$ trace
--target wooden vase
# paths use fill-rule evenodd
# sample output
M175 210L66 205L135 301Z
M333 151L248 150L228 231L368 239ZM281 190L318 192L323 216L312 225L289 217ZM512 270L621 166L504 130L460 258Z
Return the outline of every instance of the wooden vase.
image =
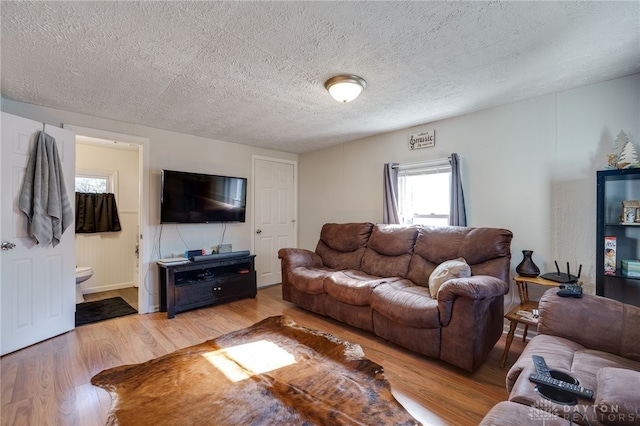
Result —
M535 264L532 259L533 250L523 250L523 259L520 264L516 267L516 271L520 276L527 277L537 277L540 273L540 269Z

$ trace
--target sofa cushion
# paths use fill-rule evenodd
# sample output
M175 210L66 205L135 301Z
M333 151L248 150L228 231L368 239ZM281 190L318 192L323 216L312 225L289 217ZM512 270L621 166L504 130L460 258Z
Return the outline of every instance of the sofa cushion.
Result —
M327 223L321 228L320 239L316 247L316 252L322 259L324 266L337 270L348 269L360 269L361 261L364 254L366 245L374 225L370 223L349 223L343 224Z
M414 253L412 257L406 277L410 279L416 284L428 287L428 279L436 266L447 260L463 257L471 268L472 275L488 275L496 277L508 283L510 279L509 275L511 254L510 253L510 244L513 236L511 232L505 229L493 228L454 227L450 226L440 227L422 226L419 231L414 248Z
M360 271L354 270L345 270L332 273L324 279L324 288L325 292L335 299L341 302L357 306L369 306L372 288L386 281L392 280L393 282L394 278L383 278L366 274Z
M598 372L603 368L613 367L636 371L640 371L640 363L611 353L586 348L578 343L561 337L539 334L528 343L521 355L507 374L507 390L510 391L509 400L523 404L534 406L540 403L541 397L535 390L535 385L529 381L529 374L536 372L531 359L532 354L543 356L550 369L561 371L579 380L581 386L594 390L597 399L599 392ZM600 419L596 404L592 401L579 398L577 403L585 410L580 412L586 415L588 419ZM543 399L544 403L549 405L550 409L562 412L565 406Z
M549 368L562 371L579 379L584 387L594 389L597 385L597 373L601 368L610 367L622 368L640 371L640 362L619 356L611 353L589 349L578 343L561 337L542 334L538 334L528 343L523 352L516 362L511 368L506 377L507 390L511 391L516 382L523 374L528 377L528 373L533 372L531 355L535 354L544 357Z
M409 280L403 279L398 281L381 283L373 289L371 297L371 307L373 309L396 323L415 328L440 328L437 300L432 299L427 288L415 285Z
M435 299L437 297L437 293L442 284L446 281L454 278L469 277L471 276L471 270L464 258L461 257L456 259L448 260L437 266L431 274L429 278L428 284L431 297Z
M602 368L620 368L637 371L640 371L640 362L626 358L607 352L584 348L573 353L570 374L583 378L589 381L582 386L594 388L597 387L597 373Z
M291 270L288 275L288 279L291 284L299 290L308 294L320 294L325 293L324 286L324 279L336 271L323 267L298 267Z
M374 226L365 251L360 269L364 272L371 275L382 277L406 277L407 272L413 249L418 232L418 228L396 225L389 225L379 224Z
M597 296L586 294L581 298L564 298L557 295L558 288L553 288L546 291L540 299L539 307L540 317L538 325L538 332L567 338L577 342L586 347L619 355L623 357L640 361L640 308L611 299L607 299ZM567 322L566 318L575 318ZM586 334L583 330L590 330Z
M601 414L600 418L603 423L613 425L627 425L636 422L640 422L640 372L626 369L605 367L599 370L597 376L597 391L595 404Z

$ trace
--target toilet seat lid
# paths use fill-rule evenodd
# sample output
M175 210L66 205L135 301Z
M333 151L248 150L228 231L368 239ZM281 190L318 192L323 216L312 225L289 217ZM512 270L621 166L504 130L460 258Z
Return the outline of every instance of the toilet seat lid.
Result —
M77 267L76 270L76 276L80 276L90 274L94 273L93 272L91 267Z

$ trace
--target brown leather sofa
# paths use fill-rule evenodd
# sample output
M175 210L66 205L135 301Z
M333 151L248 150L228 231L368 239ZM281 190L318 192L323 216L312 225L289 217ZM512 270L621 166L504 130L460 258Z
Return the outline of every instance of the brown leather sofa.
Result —
M294 248L284 248L279 251L282 268L282 298L306 309L374 333L385 339L422 354L442 360L472 372L481 364L500 337L503 329L503 296L509 291L510 249L512 233L506 229L488 228L407 226L360 223L334 224L323 225L315 252ZM443 262L462 257L470 268L470 276L446 280L440 287L435 298L430 295L429 278Z
M572 420L575 424L592 425L640 425L640 308L602 297L584 294L582 298L564 298L557 295L558 288L546 290L541 298L539 306L538 334L527 344L526 348L507 374L506 385L510 392L509 401L496 405L484 419L481 425L544 424L569 424ZM577 398L571 402L565 394L555 395L546 393L552 400L541 395L528 377L535 371L531 355L541 355L549 368L577 379L582 386L594 391L594 399ZM544 413L534 412L534 408L543 409Z

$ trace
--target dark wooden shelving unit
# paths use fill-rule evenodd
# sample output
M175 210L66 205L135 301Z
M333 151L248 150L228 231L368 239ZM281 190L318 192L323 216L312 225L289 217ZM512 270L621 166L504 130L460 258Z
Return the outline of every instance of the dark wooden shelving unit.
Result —
M640 169L622 169L597 171L597 230L596 253L596 294L640 307L640 277L630 277L622 274L621 260L640 260L640 223L628 224L621 222L622 208L622 202L626 200L640 200ZM616 271L614 275L606 275L604 269L604 262L605 252L604 241L607 236L616 237Z

